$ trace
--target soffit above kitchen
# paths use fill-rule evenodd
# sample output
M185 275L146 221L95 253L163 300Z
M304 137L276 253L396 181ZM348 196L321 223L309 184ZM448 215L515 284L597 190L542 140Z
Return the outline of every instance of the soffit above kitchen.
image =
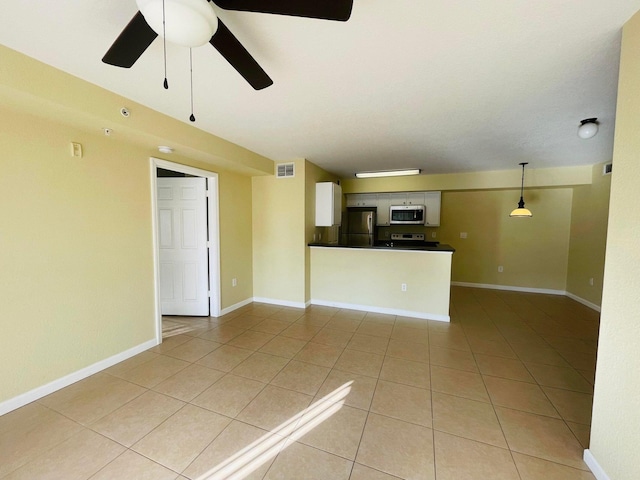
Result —
M529 162L531 169L594 164L611 160L612 154L621 27L640 7L640 0L535 1L487 0L480 2L354 0L351 17L345 22L232 11L211 7L274 81L273 85L257 92L208 44L193 49L193 95L195 126L279 162L302 157L342 177L352 177L355 171L415 167L427 174L513 169L521 162ZM40 0L4 2L0 24L1 44L184 122L191 123L189 49L167 43L167 72L170 88L164 90L163 42L157 38L130 70L101 63L101 58L138 10L135 0L61 0L53 3ZM584 141L576 135L580 120L597 116L600 126L597 136Z

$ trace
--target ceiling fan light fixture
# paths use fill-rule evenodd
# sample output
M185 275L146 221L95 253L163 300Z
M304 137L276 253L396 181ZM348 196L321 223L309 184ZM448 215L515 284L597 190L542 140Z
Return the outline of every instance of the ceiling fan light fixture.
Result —
M585 119L580 122L581 123L578 129L578 136L583 139L588 139L593 137L597 134L598 130L598 125L597 118L588 118L590 119Z
M402 169L400 170L372 171L368 172L358 172L354 175L358 178L375 178L379 177L400 176L416 175L420 174L421 170L419 169Z
M152 29L160 36L164 36L169 42L188 47L195 47L203 45L208 42L216 31L218 26L218 20L212 8L206 0L136 0L137 5L145 20ZM166 22L163 29L163 17Z

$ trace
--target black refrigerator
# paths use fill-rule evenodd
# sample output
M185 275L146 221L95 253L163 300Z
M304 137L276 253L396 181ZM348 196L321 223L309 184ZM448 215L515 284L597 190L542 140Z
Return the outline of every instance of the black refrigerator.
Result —
M343 236L343 243L350 246L373 246L376 242L376 209L372 207L348 207L346 214L346 232Z

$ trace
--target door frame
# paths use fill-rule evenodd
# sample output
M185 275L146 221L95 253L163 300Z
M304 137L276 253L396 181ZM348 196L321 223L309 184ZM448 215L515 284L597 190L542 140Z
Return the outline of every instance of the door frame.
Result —
M210 295L209 300L210 317L219 317L221 307L220 290L220 247L219 224L219 195L218 174L213 172L172 162L150 156L151 197L152 209L152 230L154 278L155 317L156 321L156 339L159 345L162 341L162 319L160 295L160 275L158 226L157 169L160 168L205 178L207 179L207 217L209 246L208 250L209 286Z

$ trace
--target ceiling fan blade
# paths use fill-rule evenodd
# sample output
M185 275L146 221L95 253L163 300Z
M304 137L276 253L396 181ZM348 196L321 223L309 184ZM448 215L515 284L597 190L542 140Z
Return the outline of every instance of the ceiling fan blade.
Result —
M348 20L351 14L353 4L353 0L213 0L216 5L224 9L265 13L314 18L340 21L344 21Z
M157 33L151 29L145 20L141 12L137 13L121 33L107 52L102 59L103 62L112 65L125 68L130 68L137 60L153 41L157 37Z
M272 80L226 26L218 18L218 27L216 32L212 37L209 43L226 59L255 90L260 90L273 84Z

